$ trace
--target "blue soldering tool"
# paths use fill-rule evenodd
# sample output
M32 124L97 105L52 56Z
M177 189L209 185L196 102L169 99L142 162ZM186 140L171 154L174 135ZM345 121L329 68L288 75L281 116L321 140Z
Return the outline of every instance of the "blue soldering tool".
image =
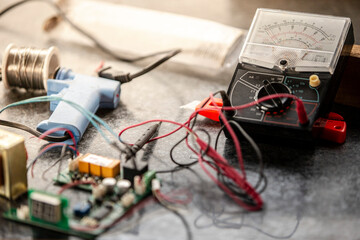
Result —
M10 44L5 51L2 63L2 81L5 87L9 89L15 87L20 88L46 90L48 96L55 96L67 101L50 101L50 108L52 114L48 120L45 120L38 124L37 129L40 133L56 128L65 128L70 130L73 134L77 143L81 139L90 121L88 117L82 112L67 103L72 102L94 114L100 108L108 108L113 109L117 107L119 103L120 91L121 82L127 81L128 75L124 73L125 80L119 79L107 79L113 76L108 74L103 77L93 77L79 74L75 74L72 70L60 67L59 55L57 47L51 47L47 49L43 49L20 47ZM66 136L64 131L57 131L51 135L58 137ZM72 144L70 138L66 143Z
M126 62L132 62L164 53L164 56L156 61L137 72L132 74L128 73L122 73L109 71L110 67L104 68L98 72L98 77L93 77L79 74L75 74L72 70L60 67L59 55L57 47L51 47L48 49L43 49L23 47L18 47L11 43L4 52L1 70L1 79L5 88L9 89L15 87L29 89L46 90L48 96L55 96L76 104L90 112L95 113L100 108L114 109L118 106L120 94L120 85L140 76L152 70L179 53L180 49L162 52L128 60ZM38 124L37 129L40 133L56 128L65 128L70 130L74 135L76 142L80 140L84 133L90 121L88 117L82 112L67 103L69 102L56 100L49 103L52 114L48 120L45 120ZM61 131L52 134L56 137L64 137L66 133ZM72 140L67 140L66 143L72 144ZM23 130L24 127L17 127Z
M104 108L113 109L117 107L119 103L120 89L120 82L99 77L93 77L79 74L75 74L71 69L61 68L56 73L55 79L47 79L47 96L56 95L66 100L69 100L78 104L94 114L99 108ZM77 143L80 140L86 129L90 121L80 112L65 102L54 101L50 103L50 109L53 113L48 120L45 120L38 124L37 129L38 131L43 132L55 128L66 128L73 132ZM58 131L57 134L61 134Z

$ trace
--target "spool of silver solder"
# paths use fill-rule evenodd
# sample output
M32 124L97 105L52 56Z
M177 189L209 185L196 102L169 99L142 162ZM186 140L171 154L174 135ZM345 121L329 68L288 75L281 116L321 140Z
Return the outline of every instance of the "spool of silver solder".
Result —
M41 49L25 47L18 47L13 44L10 44L5 51L2 63L2 80L6 88L19 87L19 88L32 89L47 90L47 79L55 79L55 75L60 66L59 55L56 47L51 47L48 49Z

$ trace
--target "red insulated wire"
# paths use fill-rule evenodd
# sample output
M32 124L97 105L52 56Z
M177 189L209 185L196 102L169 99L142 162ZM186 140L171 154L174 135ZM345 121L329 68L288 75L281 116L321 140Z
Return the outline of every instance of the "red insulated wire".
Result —
M45 132L40 136L39 135L39 139L43 139L46 136L50 135L52 133L60 131L66 131L64 132L68 133L72 140L75 148L77 149L76 141L73 132L66 128L54 128L49 130L48 130Z
M304 125L308 123L309 122L308 118L303 102L301 100L297 99L296 104L296 111L297 111L300 124Z
M261 209L263 204L263 202L261 198L251 186L250 186L245 180L243 185L247 187L243 190L249 195L250 195L256 204L257 205L253 206L247 204L234 195L232 191L222 183L215 178L206 168L203 163L203 159L200 154L199 157L199 163L201 167L208 176L224 191L239 205L245 209L249 211L256 211ZM239 185L239 181L235 181L236 184Z
M249 205L244 202L234 195L232 191L212 175L207 169L204 164L204 160L200 153L198 154L199 162L200 166L211 179L224 191L239 205L245 209L249 211L256 211L261 209L263 204L262 198L244 178L236 172L236 170L229 166L227 168L225 165L219 164L218 166L224 170L226 176L228 177L242 189L252 198L255 203L255 206ZM200 146L203 150L208 149L207 153L209 157L210 157L215 161L220 161L225 162L227 161L205 142L198 138L197 141Z
M229 166L228 165L225 159L224 159L217 154L215 150L209 148L207 154L211 153L210 154L211 156L224 173L224 175L231 179L249 195L257 204L256 206L250 206L246 204L234 195L230 189L220 182L213 176L208 171L203 164L204 161L217 172L219 170L213 166L202 158L200 153L194 150L190 145L187 138L186 140L186 144L189 149L193 152L199 156L199 162L203 169L216 184L221 188L241 206L250 211L259 210L262 206L262 200L253 188L244 180L246 175L242 176ZM195 133L190 127L189 128L191 119L195 117L195 114L192 114L187 121L183 124L172 121L166 120L151 120L128 127L120 132L119 136L128 129L135 127L152 122L159 122L159 121L172 123L180 126L180 127L166 135L169 135L177 131L184 126L189 132ZM240 146L239 142L235 143L236 147L237 145L238 156L240 156L240 166L245 174L245 170L242 162L242 158ZM209 145L203 142L202 150L205 151ZM200 139L195 135L198 141ZM227 127L231 129L230 125ZM201 148L200 142L198 142Z
M149 140L149 142L152 141L162 138L166 137L176 132L182 128L186 128L187 130L188 131L196 135L194 131L189 127L186 125L188 121L184 123L184 124L169 120L161 119L156 119L154 120L150 120L139 123L125 128L121 131L120 132L118 136L120 138L123 133L129 129L143 125L154 122L165 122L173 124L180 126L179 127L172 131L164 135Z
M285 94L276 94L270 95L263 97L256 101L255 101L245 104L233 107L231 107L223 106L221 109L226 111L237 110L245 109L258 104L262 102L270 100L276 98L290 98L295 100L296 102L296 109L298 116L298 117L300 124L304 125L308 123L308 119L304 105L301 99L291 94L287 94L283 93ZM214 108L200 109L194 112L193 112L192 116L202 111L205 111L209 109L219 109L219 107L212 107Z
M208 110L210 108L204 109L200 109L193 112L187 121L183 124L168 120L151 120L128 127L122 130L119 134L119 138L122 133L129 129L152 122L166 122L178 125L179 127L171 132L151 140L148 142L168 136L174 133L184 127L190 132L194 134L199 145L202 151L205 151L208 156L213 159L217 167L213 166L210 162L204 159L201 153L192 148L189 143L186 137L186 145L191 151L198 155L199 163L201 167L210 178L238 204L249 211L255 211L262 208L263 202L261 196L256 191L246 180L246 174L241 151L240 143L234 131L221 110L238 110L250 107L258 104L261 102L276 98L290 98L296 100L296 109L300 124L304 125L308 123L308 119L304 105L300 99L293 95L289 94L273 94L275 95L270 95L244 105L233 107L224 107L220 108L216 107L213 108L219 111L219 116L223 122L234 142L242 175L239 174L233 167L229 166L226 160L205 142L200 139L190 127L190 122L199 112ZM212 175L205 166L204 163L211 167L215 171L220 173L230 179L243 190L247 195L251 197L255 204L255 206L247 204L239 198L226 186ZM210 94L210 99L214 101L213 96Z
M95 73L98 73L104 66L105 62L103 60L102 61L101 60L99 64L97 67L96 66Z
M183 205L185 204L189 204L192 200L192 196L190 192L186 191L184 191L186 198L182 200L183 199L179 199L173 198L173 196L175 192L170 193L166 195L160 192L160 190L157 190L156 193L161 198L171 203L179 204ZM178 194L175 195L178 196Z
M305 108L301 100L295 96L290 94L275 94L273 95L266 96L264 97L259 99L259 100L251 102L247 104L242 105L233 107L222 107L222 110L228 111L231 110L238 110L250 107L258 104L261 102L269 100L275 98L283 97L290 98L296 100L297 107L296 109L297 111L300 124L304 125L307 124L308 120ZM119 139L123 133L128 130L148 123L155 122L161 122L166 120L149 120L151 121L147 121L127 127L120 131L119 135ZM221 108L218 107L214 107L212 108L208 108L206 109L202 108L198 110L193 112L189 118L184 124L184 125L189 126L190 122L195 116L197 114L202 111L206 111L209 109L213 109L217 110ZM176 124L180 126L174 130L164 135L149 140L149 142L166 137L176 132L182 128L181 124Z
M203 151L208 150L207 154L211 157L224 172L224 175L231 179L249 195L253 199L256 204L255 206L248 205L235 196L232 191L223 184L216 179L206 168L203 163L205 162L216 171L218 171L217 169L202 158L201 153L197 152L187 143L187 145L190 149L192 151L197 154L199 158L199 162L202 168L212 180L232 198L235 202L249 211L255 211L261 209L263 202L261 198L245 179L239 174L230 166L228 166L227 161L206 143L201 140L194 132L194 131L185 125L188 121L184 124L183 124L168 120L150 120L136 125L138 126L152 122L160 122L158 121L166 122L178 125L187 129L191 133L195 134L196 140L200 146ZM130 126L129 128L133 127L135 126Z
M64 143L52 143L54 144L50 144L45 147L39 152L38 156L41 155L49 149L53 147L59 146L63 146L67 144ZM33 171L35 164L38 161L36 160L32 163L31 171L32 179L34 176ZM76 148L72 146L67 146L76 152L78 156L79 153Z
M75 186L86 184L97 185L92 181L77 181L70 183L63 186L61 188L58 192L57 194L59 195L66 190Z
M246 173L244 165L242 153L239 140L236 136L235 132L234 131L230 125L226 118L220 109L218 109L219 113L219 117L223 122L229 133L231 137L234 142L235 149L237 154L238 158L239 165L242 172L244 178L246 179ZM213 96L214 95L210 94L211 101L215 101Z

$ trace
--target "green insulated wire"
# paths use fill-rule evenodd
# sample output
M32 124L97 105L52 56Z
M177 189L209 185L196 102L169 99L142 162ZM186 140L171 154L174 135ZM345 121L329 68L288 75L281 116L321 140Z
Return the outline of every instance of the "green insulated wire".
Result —
M96 122L97 121L98 122L103 126L117 139L117 134L113 131L109 125L100 118L91 112L84 108L78 104L72 101L64 99L58 96L40 96L42 97L37 97L31 98L13 103L10 104L1 109L0 112L1 113L5 110L9 108L17 106L31 103L44 102L57 101L61 101L65 102L77 110L87 118L96 129L109 144L113 143L105 134L100 127ZM95 119L96 121L93 120Z

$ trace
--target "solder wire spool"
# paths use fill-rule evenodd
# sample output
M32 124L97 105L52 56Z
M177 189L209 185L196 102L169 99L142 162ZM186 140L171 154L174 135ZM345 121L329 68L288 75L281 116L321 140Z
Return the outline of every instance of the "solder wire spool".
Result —
M58 50L56 47L51 47L47 49L42 49L23 47L16 47L14 44L10 44L5 51L2 63L2 81L7 89L14 87L29 89L47 90L47 79L54 79L56 73L60 66Z

